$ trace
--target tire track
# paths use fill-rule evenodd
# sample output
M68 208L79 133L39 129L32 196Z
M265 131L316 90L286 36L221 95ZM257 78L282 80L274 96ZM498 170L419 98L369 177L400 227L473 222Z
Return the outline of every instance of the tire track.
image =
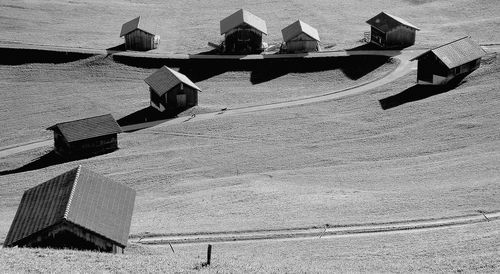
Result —
M280 241L294 239L329 238L351 236L379 233L386 233L407 232L465 225L486 222L491 222L500 220L500 211L489 212L489 213L478 211L478 214L422 220L414 220L398 222L347 225L343 226L330 226L326 225L322 227L298 228L271 230L237 231L204 233L153 235L138 236L138 235L130 237L129 241L133 243L152 245L183 244L211 243L218 242L266 241Z

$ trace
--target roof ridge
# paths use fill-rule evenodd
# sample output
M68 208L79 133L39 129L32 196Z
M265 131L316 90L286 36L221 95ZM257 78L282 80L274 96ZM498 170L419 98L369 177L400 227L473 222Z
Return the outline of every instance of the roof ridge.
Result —
M109 115L113 116L110 114L112 113L106 113L108 114L104 114L90 117L82 118L74 120L62 122L57 123L50 127L46 129L48 130L56 126L68 123L78 122L79 121L86 120L94 118L101 117Z
M451 44L464 39L467 38L471 38L471 36L465 36L461 38L460 38L444 44L431 49L428 51L432 51L437 49Z
M74 184L73 184L69 199L66 207L64 215L64 219L68 220L67 219L69 214L69 212L74 195L75 191L81 171L82 167L82 165L79 165L77 168L77 172L74 180Z

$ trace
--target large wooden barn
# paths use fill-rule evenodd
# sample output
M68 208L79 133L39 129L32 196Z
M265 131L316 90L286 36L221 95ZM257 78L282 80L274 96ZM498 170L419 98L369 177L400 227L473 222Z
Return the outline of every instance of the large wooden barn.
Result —
M158 70L144 80L150 86L150 105L161 112L162 112L168 109L173 110L180 110L189 108L198 105L198 91L202 90L192 82L188 77L181 73L164 66Z
M62 157L71 159L91 156L106 153L118 149L117 134L122 132L120 127L110 113L105 115L97 116L83 119L59 123L46 129L52 130L54 135L54 151Z
M82 167L78 167L25 191L22 198L11 226L4 243L4 247L20 247L63 248L117 253L122 252L127 245L136 192L132 189Z
M319 35L317 30L304 22L297 20L297 21L286 27L282 30L282 34L285 45L281 48L286 52L290 53L303 52L312 52L321 50L319 44L320 40Z
M152 23L143 19L140 16L122 25L120 37L125 37L125 45L126 49L145 51L155 49L158 47L160 40L160 36L154 34L153 29Z
M479 67L481 62L481 58L485 55L485 51L469 37L464 37L457 40L440 46L430 50L410 60L418 60L418 65L417 80L418 84L443 85L451 82L455 80L459 81Z
M416 31L420 29L403 19L393 15L383 12L382 12L367 21L366 21L371 27L370 42L379 46L384 49L409 47L415 43Z
M263 34L267 36L267 27L265 21L246 10L241 9L220 21L220 31L221 35L225 35L224 45L223 50L225 53L242 54L260 53L263 49L262 40Z

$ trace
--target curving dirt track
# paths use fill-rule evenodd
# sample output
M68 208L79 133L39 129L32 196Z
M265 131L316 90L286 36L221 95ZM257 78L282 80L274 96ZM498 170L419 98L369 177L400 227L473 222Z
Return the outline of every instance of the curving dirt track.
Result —
M195 243L252 241L263 240L282 240L312 238L327 238L354 235L377 233L391 233L401 231L408 231L430 229L472 224L482 222L490 222L500 220L500 211L486 213L480 212L479 214L435 219L421 220L413 220L398 222L336 226L313 227L307 228L295 228L276 230L264 230L242 231L204 233L182 234L131 236L130 241L135 243L160 245L167 244L188 244Z

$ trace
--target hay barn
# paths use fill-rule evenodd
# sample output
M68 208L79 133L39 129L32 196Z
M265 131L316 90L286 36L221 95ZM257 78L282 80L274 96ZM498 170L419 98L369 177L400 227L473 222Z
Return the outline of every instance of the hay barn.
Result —
M46 129L52 130L54 135L54 151L62 157L71 159L91 156L105 153L116 150L118 146L117 134L122 132L120 127L111 114L104 115L81 119L67 122L59 123Z
M180 110L189 108L198 105L198 91L202 90L192 82L188 77L181 73L164 66L158 70L144 80L150 86L150 105L161 112L170 109L170 110L175 109Z
M321 50L319 44L320 40L319 35L317 30L309 25L297 19L297 21L286 27L282 30L282 34L284 42L285 43L283 49L284 51L289 53L304 52L312 52Z
M122 252L127 245L136 192L132 189L82 167L78 167L25 191L22 198L4 244L4 247L19 247L64 248L117 253Z
M241 9L220 21L220 31L221 35L225 35L224 45L223 50L225 53L242 54L260 53L263 50L262 41L263 34L267 36L267 27L265 21L246 10Z
M469 37L464 37L457 40L440 46L430 50L410 60L418 60L418 65L417 80L418 84L443 85L455 80L459 81L479 67L481 62L481 58L485 55L485 51Z
M125 41L125 45L126 49L144 51L155 49L158 47L160 40L160 36L155 35L153 31L154 27L151 22L144 20L140 16L122 25L120 37L124 37Z
M366 21L371 27L370 42L379 46L384 49L409 47L415 43L416 32L419 28L399 17L382 12L367 21Z

